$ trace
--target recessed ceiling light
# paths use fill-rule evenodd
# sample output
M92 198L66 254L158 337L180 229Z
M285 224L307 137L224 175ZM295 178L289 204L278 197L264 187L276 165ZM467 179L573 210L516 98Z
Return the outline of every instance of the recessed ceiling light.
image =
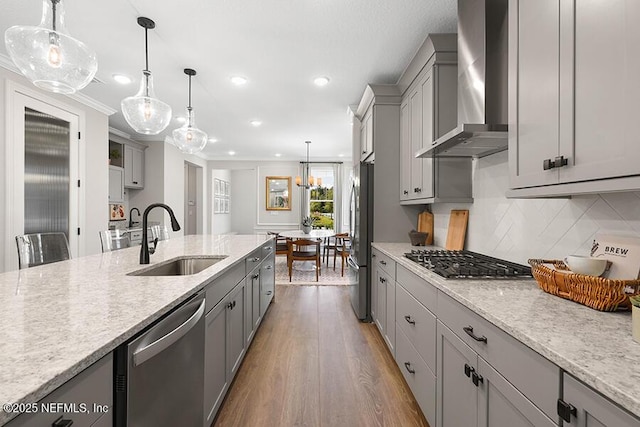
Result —
M218 139L214 138L209 138L209 140L207 140L211 143L215 143L218 142Z
M321 87L325 86L329 83L330 79L328 77L322 76L314 79L314 84Z
M132 82L131 78L125 75L119 74L113 74L112 76L115 81L120 84L125 85L129 84Z
M250 124L255 127L257 127L261 125L262 123L262 121L258 120L253 120L249 122L251 123Z
M184 123L186 122L186 118L181 116L177 116L173 118L180 123Z
M235 155L237 153L234 151L230 151L227 153L231 156Z
M344 157L344 154L339 154L338 157Z
M240 76L232 76L230 79L231 82L236 85L240 86L246 84L248 81L248 79L244 77Z
M283 155L279 153L277 153L276 152L275 157L280 157Z

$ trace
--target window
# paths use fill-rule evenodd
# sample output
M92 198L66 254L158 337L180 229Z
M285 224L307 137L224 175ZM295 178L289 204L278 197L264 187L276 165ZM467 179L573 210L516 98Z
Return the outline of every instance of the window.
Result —
M311 165L310 170L310 175L314 177L318 182L318 177L321 181L321 185L311 188L309 192L309 209L310 215L313 221L313 228L334 229L335 212L334 193L334 185L335 181L334 174L334 168L331 166L315 166Z

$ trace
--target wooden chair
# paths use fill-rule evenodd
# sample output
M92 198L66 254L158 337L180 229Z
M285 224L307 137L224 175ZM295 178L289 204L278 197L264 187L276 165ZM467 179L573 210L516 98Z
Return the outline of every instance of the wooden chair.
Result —
M344 271L345 261L349 256L351 247L350 242L349 233L339 233L335 235L336 241L336 246L334 250L334 263L333 268L335 272L336 260L337 256L340 255L342 263L341 268L341 276L344 276Z
M283 236L282 236L277 232L268 231L267 234L275 237L276 255L287 255L288 253L287 239Z
M47 233L38 233L21 235L15 237L17 245L19 266L19 269L22 269L69 259L71 258L70 250L67 238L65 234L60 232L51 232Z
M315 261L316 265L315 269L316 275L316 281L319 281L319 276L321 268L320 259L320 246L321 240L296 239L298 240L287 240L288 253L287 254L287 260L289 275L289 280L291 283L293 261ZM315 247L315 250L310 251L305 249L305 247L311 247Z
M334 254L336 249L337 241L336 236L331 236L326 238L325 237L322 248L322 259L327 265L328 266L330 254L330 251L334 250Z

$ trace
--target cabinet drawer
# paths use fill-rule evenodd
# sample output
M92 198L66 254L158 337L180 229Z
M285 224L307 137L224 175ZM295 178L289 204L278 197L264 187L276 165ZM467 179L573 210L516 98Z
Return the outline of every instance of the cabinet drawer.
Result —
M51 426L61 415L65 419L72 420L74 425L83 426L90 426L105 414L101 412L94 412L93 404L108 406L108 411L112 411L113 393L113 357L110 353L55 390L38 402L40 404L53 403L76 404L76 410L81 411L79 404L86 404L87 413L69 413L65 412L45 413L39 408L39 413L25 414L21 415L7 424L7 427L34 427Z
M253 251L250 255L245 258L245 275L250 273L252 271L259 265L263 258L262 247Z
M396 270L396 264L394 260L390 257L377 250L375 250L371 253L375 254L372 261L378 268L386 272L391 278L395 280Z
M412 296L433 313L436 313L437 302L437 289L426 281L399 264L397 267L397 276L396 281L408 291Z
M205 313L207 313L225 297L245 276L243 264L240 262L231 268L221 276L215 279L212 283L207 286L206 291Z
M560 386L560 369L555 365L528 347L443 293L439 292L437 302L437 317L468 345L473 349L506 378L522 393L526 396L551 419L556 419L556 407ZM471 334L475 335L479 340L474 339Z
M400 285L396 286L396 319L397 329L402 330L408 339L432 371L436 372L436 317L428 310L423 306Z
M263 244L262 247L261 254L262 252L262 259L266 259L270 254L274 253L275 245L275 239L271 239Z
M422 410L430 426L435 426L436 414L436 377L426 364L401 330L398 330L396 338L396 361L406 381L411 389L418 404Z

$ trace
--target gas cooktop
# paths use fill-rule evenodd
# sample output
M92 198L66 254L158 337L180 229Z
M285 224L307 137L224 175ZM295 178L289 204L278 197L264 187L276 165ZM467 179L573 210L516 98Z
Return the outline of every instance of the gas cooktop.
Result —
M487 279L500 279L531 278L532 276L530 267L491 257L486 255L464 250L460 251L440 250L411 250L411 253L405 253L405 257L415 262L437 274L445 278L466 279L478 278Z

